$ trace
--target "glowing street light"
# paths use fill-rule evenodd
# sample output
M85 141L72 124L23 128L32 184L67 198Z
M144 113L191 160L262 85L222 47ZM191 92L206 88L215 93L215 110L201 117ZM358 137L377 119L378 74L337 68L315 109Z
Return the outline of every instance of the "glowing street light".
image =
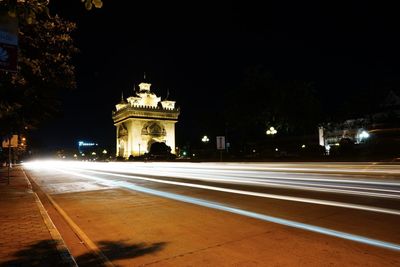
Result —
M360 139L365 139L369 138L370 134L366 131L365 130L363 131L359 134Z
M364 130L360 130L357 135L356 138L357 143L361 143L365 141L369 138L370 138L370 133L369 135L368 131Z
M205 135L201 140L203 140L201 141L205 143L209 142L209 138Z
M102 152L103 154L107 154L108 153L106 149L105 148Z
M277 130L273 127L271 126L266 132L267 135L273 135L277 134Z

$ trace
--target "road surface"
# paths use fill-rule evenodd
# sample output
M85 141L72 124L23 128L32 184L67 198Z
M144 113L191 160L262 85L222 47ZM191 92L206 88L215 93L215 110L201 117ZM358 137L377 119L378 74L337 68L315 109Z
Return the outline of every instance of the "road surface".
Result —
M92 243L108 263L120 266L347 266L400 266L400 165L365 163L158 163L110 163L41 161L25 164L28 175L43 193L42 198L47 194L64 215L63 219L57 218L57 212L50 212L59 228L71 228L79 240L68 233L68 229L60 230L80 266L91 265L92 258L87 255L85 248Z

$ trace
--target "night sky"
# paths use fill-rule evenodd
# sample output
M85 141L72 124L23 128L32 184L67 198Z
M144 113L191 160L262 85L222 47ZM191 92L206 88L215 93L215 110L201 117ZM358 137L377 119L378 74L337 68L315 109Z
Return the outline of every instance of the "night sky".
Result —
M78 140L94 141L106 146L113 146L115 142L115 131L111 117L111 112L123 93L126 97L133 93L133 85L141 82L145 71L154 92L164 98L168 89L170 93L169 99L176 100L181 110L180 120L176 126L178 145L197 139L211 131L207 118L218 124L224 106L238 104L225 102L227 92L240 85L245 69L254 66L262 66L280 79L313 81L326 113L338 107L343 95L356 95L363 90L399 85L400 53L398 8L382 4L376 5L360 1L339 5L332 1L330 5L313 3L277 1L271 3L215 1L186 2L173 4L169 1L140 1L145 3L117 0L104 0L103 8L86 11L80 0L52 0L51 12L77 23L78 28L74 35L80 53L75 58L77 73L77 89L63 94L63 114L36 132L42 144L52 148L59 147L73 147Z

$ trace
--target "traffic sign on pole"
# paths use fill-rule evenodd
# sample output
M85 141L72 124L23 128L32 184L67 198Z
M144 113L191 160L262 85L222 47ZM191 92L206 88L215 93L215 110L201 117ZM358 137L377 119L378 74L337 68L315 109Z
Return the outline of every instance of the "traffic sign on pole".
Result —
M225 150L225 136L217 136L216 139L217 149L220 150Z
M16 147L18 147L18 135L12 135L12 136L4 140L3 139L2 146L3 148Z

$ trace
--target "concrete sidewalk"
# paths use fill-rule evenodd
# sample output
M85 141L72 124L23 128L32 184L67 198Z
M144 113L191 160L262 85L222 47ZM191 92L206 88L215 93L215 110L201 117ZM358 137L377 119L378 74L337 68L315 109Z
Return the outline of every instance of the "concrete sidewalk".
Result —
M32 190L31 184L20 167L11 168L10 185L7 184L7 168L0 169L0 266L77 266L70 255L61 238L47 214L36 194Z

